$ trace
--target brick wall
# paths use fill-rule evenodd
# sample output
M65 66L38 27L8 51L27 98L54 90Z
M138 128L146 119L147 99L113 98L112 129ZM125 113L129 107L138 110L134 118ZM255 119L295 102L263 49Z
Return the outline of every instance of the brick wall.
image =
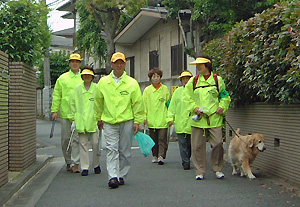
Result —
M8 167L10 171L19 171L25 169L36 161L36 77L35 70L29 67L22 63L18 62L9 63L10 82L9 93L9 161L9 165Z
M1 51L0 52L0 187L4 185L4 184L8 182L8 77L6 71L8 71L8 55Z

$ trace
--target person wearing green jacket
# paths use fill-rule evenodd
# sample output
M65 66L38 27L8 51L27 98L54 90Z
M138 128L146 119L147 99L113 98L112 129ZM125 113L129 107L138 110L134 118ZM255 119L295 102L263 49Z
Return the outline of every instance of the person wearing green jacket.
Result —
M223 117L229 108L231 100L229 94L226 90L226 87L223 78L212 73L212 61L210 57L206 56L201 56L189 64L192 65L196 65L199 75L190 79L185 88L185 95L184 99L187 105L191 106L192 119L191 123L192 129L191 140L192 158L196 173L196 180L203 180L206 172L206 140L210 143L212 148L211 157L211 167L213 171L218 179L224 178L224 174L222 173L223 165L223 156L224 152L223 145L222 133ZM208 132L210 136L207 140Z
M109 181L108 184L109 188L117 188L125 183L124 179L127 175L130 167L131 147L133 136L139 131L139 124L142 124L144 119L144 111L141 92L138 82L133 78L127 75L125 71L126 61L125 55L121 52L117 52L112 55L111 62L111 66L113 70L108 76L101 78L98 84L95 99L95 117L98 122L98 128L103 128L103 132L106 142L107 159L106 160Z
M185 104L183 99L184 87L191 77L193 77L192 73L188 71L183 71L178 78L182 82L182 86L176 89L173 94L171 100L168 110L167 119L169 126L175 124L175 131L177 135L180 153L182 164L184 170L190 170L191 144L191 128L190 121L191 123L190 112Z
M94 69L90 66L84 66L81 72L81 76L84 82L76 87L71 98L70 105L70 110L69 119L75 122L76 133L78 133L80 145L79 144L80 154L80 163L82 172L81 175L86 176L88 175L89 163L89 147L88 142L90 137L90 140L93 152L93 166L95 174L100 174L101 171L100 166L100 157L98 154L99 149L98 146L98 140L97 121L94 116L94 101L97 85L93 82L94 76Z
M81 58L80 54L74 53L70 55L69 61L70 69L68 72L64 73L57 79L52 96L53 96L51 109L52 115L52 120L56 120L58 116L58 111L60 111L61 125L61 140L62 150L65 161L67 165L66 170L76 173L79 173L78 164L79 166L79 145L77 141L72 142L71 146L71 150L67 151L67 149L71 134L71 124L72 124L68 118L69 112L70 98L72 94L74 89L77 85L82 83L82 81L79 68L81 63ZM78 134L74 133L73 139L78 141ZM71 169L71 164L73 165Z
M153 68L148 72L148 76L152 83L151 85L147 86L144 90L143 94L143 98L145 109L146 118L144 122L145 127L147 125L149 129L150 136L155 143L154 147L152 149L152 153L153 157L152 162L160 165L164 164L168 147L167 133L168 123L166 119L167 117L167 109L170 99L170 92L167 86L161 83L161 79L163 74L162 70L157 68Z

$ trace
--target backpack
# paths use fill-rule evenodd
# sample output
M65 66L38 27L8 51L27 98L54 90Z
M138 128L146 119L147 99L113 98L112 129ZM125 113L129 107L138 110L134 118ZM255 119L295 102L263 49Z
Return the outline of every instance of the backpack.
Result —
M217 91L219 92L218 81L217 74L213 74L214 79L215 81L215 85L200 86L196 87L199 76L200 75L195 76L193 82L193 90L197 89L198 88L203 88L212 86L216 86L217 87Z

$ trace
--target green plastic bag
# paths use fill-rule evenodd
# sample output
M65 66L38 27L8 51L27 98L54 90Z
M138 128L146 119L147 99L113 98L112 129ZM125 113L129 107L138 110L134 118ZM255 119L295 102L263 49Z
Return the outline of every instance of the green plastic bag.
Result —
M137 132L137 134L135 136L135 140L136 140L143 155L146 157L151 153L152 149L155 144L151 137L150 136L146 134L141 132Z

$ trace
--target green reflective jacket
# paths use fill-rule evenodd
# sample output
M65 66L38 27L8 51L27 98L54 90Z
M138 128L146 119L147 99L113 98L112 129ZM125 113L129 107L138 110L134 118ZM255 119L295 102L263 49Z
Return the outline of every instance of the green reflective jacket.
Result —
M69 112L70 98L73 92L74 88L78 85L83 82L80 74L79 72L76 76L71 70L61 75L57 80L54 88L53 95L51 110L52 113L60 111L60 117L64 119L68 119Z
M110 124L120 123L125 121L134 120L134 123L142 124L144 120L144 111L141 92L138 82L134 79L129 76L124 72L123 76L118 86L116 84L112 76L112 73L105 77L101 78L98 84L95 99L95 116L97 120L101 120Z
M161 83L161 87L157 90L152 84L145 88L143 94L143 98L145 109L146 119L148 123L148 128L167 128L168 126L167 119L166 121L167 115L167 108L166 104L170 99L170 92L167 86L162 84Z
M175 90L172 96L171 102L168 109L167 118L167 122L173 122L175 126L175 129L176 133L182 133L191 134L191 123L190 111L188 107L184 104L183 99L184 87L182 86Z
M94 116L94 99L96 92L97 88L97 84L96 84L92 82L90 87L88 91L86 89L83 83L79 85L74 89L73 94L71 97L70 104L70 109L69 118L71 121L75 121L76 126L76 130L78 133L95 132L97 131L97 121Z
M218 127L222 126L223 122L223 117L226 113L229 108L230 103L231 99L227 92L227 96L222 95L222 99L220 95L225 93L223 92L227 90L223 79L218 75L218 80L219 92L218 92L214 78L212 72L211 75L206 81L203 75L199 75L196 87L200 87L194 90L193 89L193 83L194 77L192 77L186 85L184 95L184 100L186 104L190 106L191 111L192 115L195 115L194 110L196 107L203 108L203 110L208 110L208 112L205 112L206 116L201 116L201 119L197 122L193 120L191 122L191 126L202 128L211 128ZM223 110L223 115L218 114L215 113L218 107L221 107Z

